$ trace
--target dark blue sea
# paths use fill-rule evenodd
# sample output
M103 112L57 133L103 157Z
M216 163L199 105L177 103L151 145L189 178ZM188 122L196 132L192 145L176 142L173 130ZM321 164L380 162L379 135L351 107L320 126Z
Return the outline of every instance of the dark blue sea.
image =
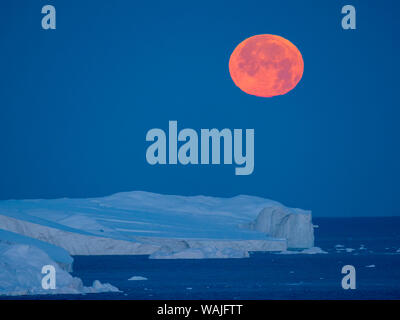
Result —
M270 253L253 253L249 259L170 260L150 260L145 256L75 256L73 275L81 278L88 287L96 279L103 282L108 282L120 289L123 293L76 295L32 296L19 299L31 299L400 299L400 217L384 218L314 218L314 223L320 227L315 230L315 245L329 253L312 255L302 254L286 255ZM341 285L343 275L341 271L344 265L354 265L356 272L356 289L344 290ZM144 281L127 281L131 276L142 276L148 279Z

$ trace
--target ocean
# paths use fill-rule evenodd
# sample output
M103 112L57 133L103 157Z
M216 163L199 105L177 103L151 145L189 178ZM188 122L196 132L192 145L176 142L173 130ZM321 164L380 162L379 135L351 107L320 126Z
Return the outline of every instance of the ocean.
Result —
M252 253L250 258L240 259L172 260L151 260L146 256L75 256L73 275L81 278L88 287L95 279L110 283L120 289L122 293L113 293L78 295L43 295L20 297L8 297L12 299L138 299L142 300L155 299L289 299L400 299L400 217L388 217L386 218L314 218L313 222L320 227L315 229L315 244L328 254L298 254ZM341 282L344 275L341 271L344 265L353 265L356 272L356 289L343 290ZM128 281L133 275L148 278L141 281Z

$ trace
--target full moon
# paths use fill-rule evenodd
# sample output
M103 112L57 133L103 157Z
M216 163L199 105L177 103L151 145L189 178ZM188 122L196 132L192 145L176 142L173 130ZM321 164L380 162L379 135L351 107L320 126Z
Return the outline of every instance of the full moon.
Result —
M261 97L271 97L285 94L293 89L302 78L304 68L304 64L302 56L300 52L294 44L282 37L275 35L264 34L253 36L243 41L237 46L231 55L229 62L229 70L231 77L234 82L240 89L249 94Z

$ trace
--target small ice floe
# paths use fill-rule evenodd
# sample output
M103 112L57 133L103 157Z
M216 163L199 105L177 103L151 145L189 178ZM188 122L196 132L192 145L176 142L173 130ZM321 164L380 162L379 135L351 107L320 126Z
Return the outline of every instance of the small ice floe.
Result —
M102 283L98 280L95 280L92 285L92 287L85 287L84 290L85 293L96 293L115 292L121 292L119 289L112 285L108 283Z
M354 251L356 250L352 248L347 248L344 250L348 253L350 253Z
M306 254L327 254L327 252L318 247L311 247L313 248L309 248L302 251L301 253Z
M277 254L327 254L327 252L318 247L313 247L299 251L295 250L289 250L280 252Z
M336 247L334 248L339 249L344 248L344 245L338 244L334 246Z
M400 253L400 247L396 252L396 253Z
M139 281L148 280L148 278L140 276L132 276L132 277L127 280L130 281Z
M304 282L302 281L298 282L290 283L287 283L288 286L300 286L304 284Z
M313 228L319 228L319 225L313 225Z
M362 243L359 248L359 250L366 250L366 248Z
M187 286L186 290L192 290L194 288L188 287Z
M367 268L373 268L377 267L373 264L365 266Z

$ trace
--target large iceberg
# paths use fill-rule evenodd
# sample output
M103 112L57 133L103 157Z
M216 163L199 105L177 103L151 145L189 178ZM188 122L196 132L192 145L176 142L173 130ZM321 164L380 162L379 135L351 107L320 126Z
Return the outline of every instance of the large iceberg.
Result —
M70 255L122 255L145 254L157 258L194 256L207 258L224 257L246 257L250 251L284 251L288 248L313 248L313 229L310 212L286 207L276 201L252 196L238 196L231 198L221 198L201 196L175 196L136 191L116 194L101 198L76 199L32 200L16 200L0 201L0 229L43 242L65 249Z

